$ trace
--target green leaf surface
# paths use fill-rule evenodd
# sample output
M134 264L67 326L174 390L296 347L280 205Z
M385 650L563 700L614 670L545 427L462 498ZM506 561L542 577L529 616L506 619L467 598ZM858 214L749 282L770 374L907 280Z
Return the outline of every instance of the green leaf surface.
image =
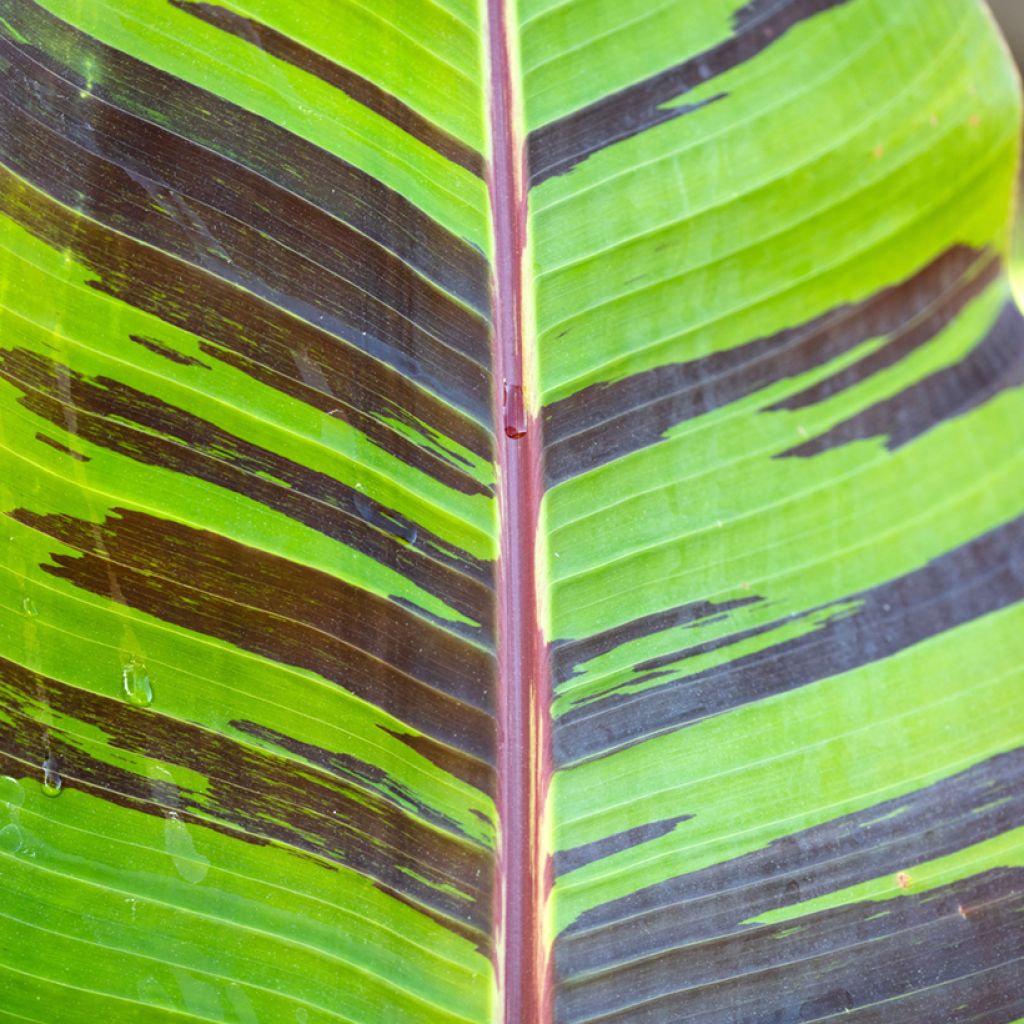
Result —
M969 0L0 0L0 1023L789 1024L1020 1024L1024 1017L1024 329L1009 283L1020 108L1018 81L986 8Z

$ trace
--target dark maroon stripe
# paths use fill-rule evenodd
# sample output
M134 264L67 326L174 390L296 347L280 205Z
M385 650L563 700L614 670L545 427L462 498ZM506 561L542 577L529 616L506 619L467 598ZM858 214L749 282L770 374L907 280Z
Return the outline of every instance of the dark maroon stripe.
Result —
M854 1024L915 1024L964 1021L963 1008L1006 1024L1017 1020L1024 1003L1024 932L1024 869L997 868L920 894L910 893L884 903L866 901L716 939L639 966L620 976L559 989L556 1006L557 1024L579 1024L598 1020L603 1024L766 1024L796 1024L824 1020Z
M416 445L382 421L392 417L423 434L424 425L489 458L494 442L484 428L420 388L408 378L317 327L299 320L237 287L103 227L32 191L25 183L0 166L0 209L54 249L70 252L99 277L90 286L216 344L199 346L206 355L218 358L300 400L349 422L384 450L463 493L490 493L486 487L429 449ZM488 421L492 413L485 400L491 383L482 367L462 392L469 405L480 406L482 423ZM450 381L449 392L460 384Z
M616 854L662 837L673 831L677 825L692 818L692 815L682 815L634 827L593 842L555 852L553 859L555 876L565 874Z
M684 664L673 666L677 678L634 694L612 693L566 713L554 723L555 756L560 766L575 763L706 718L888 657L915 644L1024 599L1024 518L1018 518L932 560L924 567L870 589L840 598L835 602L770 624L778 629L797 618L817 616L828 606L838 610L855 603L854 610L830 619L805 634L710 669L687 675ZM661 658L635 666L640 671L666 667Z
M455 409L438 403L401 374L394 374L395 389L392 394L366 393L366 385L374 385L375 366L364 376L359 360L349 360L326 335L314 331L307 345L298 330L293 332L292 373L297 370L301 379L276 369L288 355L273 331L258 340L247 338L229 321L216 316L215 330L224 329L224 337L237 349L231 351L201 340L198 347L207 355L229 365L265 385L352 426L385 451L457 492L493 497L493 488L467 473L474 463L452 445L464 442L471 453L490 463L493 456L491 436ZM419 440L411 439L396 431L391 422L398 423ZM343 367L348 361L354 376L344 384ZM351 405L364 396L368 405ZM341 386L351 393L343 396L336 392ZM407 398L408 406L397 404Z
M488 330L483 321L474 317L474 333L463 332L457 316L453 316L443 342L354 285L247 225L87 152L32 121L0 95L0 159L16 174L53 198L110 228L155 247L330 332L356 348L443 394L457 392L457 382L482 378L486 384Z
M944 981L960 974L959 946L979 940L967 927L995 909L986 904L1024 896L1019 870L1011 877L980 876L921 897L913 897L913 874L908 875L909 894L887 902L869 902L796 918L778 926L753 926L747 923L777 908L790 907L888 874L896 886L898 874L925 859L937 859L1005 833L1019 824L1024 808L1024 748L992 758L925 788L781 838L749 854L662 882L585 912L556 941L556 968L561 981L560 1020L580 1021L609 1016L623 1021L677 1019L644 1014L680 1012L685 1019L741 1006L744 1012L729 1020L802 1020L801 1014L823 1011L832 992L848 991L850 1011L884 997L867 977L850 986L845 979L871 967L871 947L876 940L891 946L903 940L912 951L922 937L911 932L938 927L943 914L963 932L950 931L927 952ZM893 996L926 987L914 957L899 956L900 971L888 973L878 985ZM987 983L975 978L968 986L973 1012L1002 1005L988 1002ZM936 999L923 993L908 1004L948 1010L948 992ZM976 969L996 968L1002 958L997 941ZM615 1006L630 1000L653 1000L643 1009L615 1014ZM963 1019L939 1014L921 1020Z
M447 832L457 834L473 841L455 821L433 809L417 797L415 792L377 766L354 757L348 753L331 751L248 720L230 721L231 727L259 741L261 746L275 747L289 752L324 771L358 787L367 789L398 807Z
M723 96L688 105L666 106L694 89L752 59L804 20L844 4L850 0L781 0L772 4L750 4L738 13L734 26L734 34L723 43L531 132L527 141L530 185L534 186L553 176L565 173L601 149L700 108Z
M21 522L76 549L80 554L91 554L130 569L160 577L178 587L199 589L208 596L243 605L319 631L478 709L493 710L493 655L422 620L394 603L320 571L238 543L217 534L129 510L117 509L100 525L58 515L42 516L22 510L12 514Z
M20 403L63 430L72 421L78 437L138 462L187 475L244 496L354 548L399 573L479 624L474 628L450 622L449 629L466 632L486 643L493 633L493 567L460 550L357 489L244 440L184 410L109 378L88 379L60 363L22 349L0 350L0 376L24 393Z
M59 452L70 457L79 462L87 462L91 461L89 457L73 450L67 446L42 433L36 433L35 439Z
M362 294L385 306L481 363L489 356L488 327L483 318L440 291L383 246L265 178L170 131L109 104L52 73L9 41L0 38L2 94L17 112L5 111L7 121L20 120L9 127L5 148L17 160L40 145L51 148L55 136L67 163L79 150L89 155L82 167L59 178L73 183L84 177L101 182L103 188L81 189L86 204L97 204L95 212L116 227L136 235L135 226L156 244L169 230L171 246L182 228L194 237L192 247L199 256L208 256L211 247L266 289L268 280L290 295L302 295L309 287L311 265L321 279L354 294ZM189 258L193 252L179 243L172 251ZM124 194L103 195L114 188Z
M489 960L494 954L493 921L485 932L473 924L472 919L466 920L454 918L416 901L400 891L389 887L379 882L375 882L374 887L388 896L408 906L416 912L429 918L448 931L473 943L477 952Z
M932 339L999 273L997 255L957 245L901 283L882 290L855 304L842 305L803 324L702 358L658 367L609 384L595 384L547 407L544 414L546 476L553 484L658 442L671 427L744 398L779 380L794 377L825 364L873 338L891 336L879 357L858 364L862 375L880 369ZM832 388L850 385L852 377L832 378Z
M129 339L151 352L161 356L178 365L211 369L210 365L178 351L167 344L156 339L137 335L129 335Z
M121 509L99 525L60 515L43 516L20 508L11 514L18 521L76 550L76 554L54 554L42 571L78 587L198 633L213 636L277 662L310 670L443 742L483 760L493 759L493 662L485 652L416 618L400 607L327 574L203 530Z
M677 627L698 624L705 625L709 621L718 621L727 617L729 612L764 599L755 595L718 603L709 601L692 602L633 620L580 640L554 642L551 647L552 676L557 683L565 682L577 674L580 665L636 640Z
M558 972L564 980L598 974L743 931L744 923L775 909L811 900L877 878L896 874L923 860L947 856L1017 827L1024 814L1024 747L996 756L928 786L780 838L747 854L660 882L586 911L563 932L558 942Z
M871 437L885 436L887 449L895 450L944 422L966 414L982 405L1004 390L1024 387L1024 319L1012 298L1004 307L996 322L981 342L961 361L927 376L895 395L863 410L832 428L825 433L783 453L779 457L809 457L854 441Z
M371 790L285 758L231 740L188 723L66 685L0 659L0 751L22 764L7 762L17 776L39 777L44 759L55 765L65 785L161 818L172 812L191 825L211 827L240 840L264 844L271 840L355 870L404 893L406 897L486 932L490 922L490 851L443 832L415 818ZM204 781L197 790L131 772L111 762L110 748L180 766ZM55 717L87 726L86 731L105 736L103 745L47 724Z
M675 674L674 666L681 662L728 648L752 638L763 636L779 626L779 621L773 621L696 643L644 661L632 666L634 672L641 673L630 680L632 686L637 687L659 678L665 678ZM618 692L618 684L612 683L607 688L591 693L580 703L581 707L590 705ZM806 613L795 613L784 621L792 621L803 618ZM764 597L756 596L757 601L763 601ZM720 621L721 617L709 621Z
M430 737L408 733L396 730L383 729L390 735L442 770L470 785L493 798L496 790L493 764L485 761L469 757L464 753L439 743Z
M327 212L394 252L400 259L480 311L488 310L488 268L485 256L471 244L451 234L399 194L363 172L289 132L210 93L103 44L58 19L29 0L0 0L0 35L31 40L23 49L39 62L80 89L242 165ZM87 68L102 68L101 81L86 80Z
M428 120L395 96L353 71L339 65L274 29L251 18L239 15L219 5L191 0L169 0L173 6L245 41L267 54L315 76L386 119L433 150L480 178L484 176L485 162L480 154Z
M907 328L897 330L876 350L812 385L768 407L765 411L792 410L803 408L822 402L856 385L905 358L936 336L950 324L969 302L981 295L1001 274L1002 266L994 255L969 272L955 290L947 294L933 305L930 311L917 318Z

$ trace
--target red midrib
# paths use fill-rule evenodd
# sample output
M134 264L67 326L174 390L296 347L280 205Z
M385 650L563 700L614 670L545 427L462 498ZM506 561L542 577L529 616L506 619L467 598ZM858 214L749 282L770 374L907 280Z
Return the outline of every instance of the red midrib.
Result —
M498 807L500 834L496 873L497 965L503 1024L543 1024L550 1019L547 957L542 934L543 908L549 886L549 862L539 838L549 771L547 716L547 661L539 623L534 554L542 489L539 428L535 417L528 415L524 403L524 361L522 323L522 268L526 229L525 148L515 126L516 107L506 20L506 0L488 0L488 37L490 56L489 111L492 141L489 180L494 242L494 318L498 488L501 540L498 573Z

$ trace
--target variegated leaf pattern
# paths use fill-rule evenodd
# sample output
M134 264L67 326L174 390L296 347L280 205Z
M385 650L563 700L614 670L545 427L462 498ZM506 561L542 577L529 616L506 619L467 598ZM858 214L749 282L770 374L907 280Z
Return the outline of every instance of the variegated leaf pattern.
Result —
M1024 332L1003 269L1017 142L1017 88L986 11L958 1L810 0L654 5L628 16L620 6L523 1L522 57L533 187L530 194L539 384L547 485L544 535L552 651L555 1004L559 1022L782 1024L806 1020L1008 1022L1024 1017L1024 749L1024 490L1020 463ZM574 50L561 43L601 8L592 43Z
M1005 274L1019 115L1016 80L986 10L966 0L0 0L0 307L0 545L0 1023L187 1022L778 1024L801 1021L1015 1023L1024 1020L1024 475L1024 331Z
M474 1022L490 1017L494 823L494 517L484 127L478 20L471 4L410 0L375 11L355 3L247 4L2 0L3 342L4 659L0 665L0 741L7 813L0 871L0 1019L47 1021ZM61 796L49 800L43 784L60 779Z

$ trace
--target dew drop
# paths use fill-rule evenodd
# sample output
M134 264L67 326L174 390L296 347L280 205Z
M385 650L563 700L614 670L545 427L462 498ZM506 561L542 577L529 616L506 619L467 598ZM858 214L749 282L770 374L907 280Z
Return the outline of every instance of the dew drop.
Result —
M39 613L35 604L31 597L26 596L22 599L21 606L23 614L31 618L37 617Z
M186 823L182 822L175 811L170 811L165 820L165 846L179 875L189 883L197 884L203 881L209 870L209 859L196 850Z
M43 763L43 775L42 788L43 794L49 797L57 797L61 792L63 783L59 771L59 766L57 760L52 757L48 757Z
M373 523L378 517L374 503L362 493L358 493L353 496L353 504L360 517L367 521Z
M153 694L152 685L145 665L132 659L124 665L122 672L124 693L129 702L138 706L149 706L153 700Z
M21 830L17 825L10 823L0 829L0 852L11 854L16 853L22 846L23 838Z

